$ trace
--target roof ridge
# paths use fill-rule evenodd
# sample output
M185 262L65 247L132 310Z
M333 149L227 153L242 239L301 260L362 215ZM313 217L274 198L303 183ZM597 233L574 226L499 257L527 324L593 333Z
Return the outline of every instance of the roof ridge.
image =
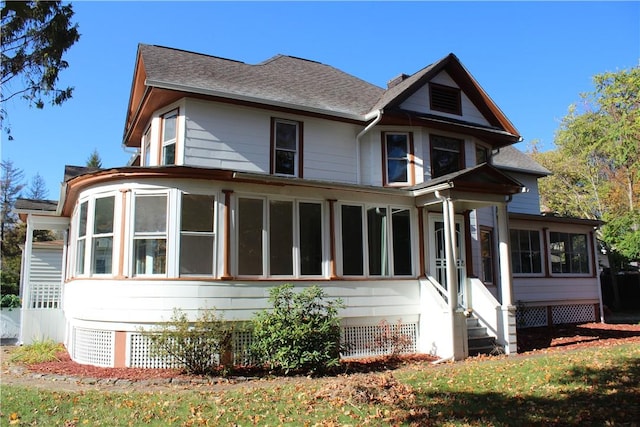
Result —
M154 45L146 45L149 46L171 50L178 52L182 52L184 53L212 58L243 64L247 64L244 62L239 60L227 58L215 55L192 51L184 49L176 48L167 46L152 44Z

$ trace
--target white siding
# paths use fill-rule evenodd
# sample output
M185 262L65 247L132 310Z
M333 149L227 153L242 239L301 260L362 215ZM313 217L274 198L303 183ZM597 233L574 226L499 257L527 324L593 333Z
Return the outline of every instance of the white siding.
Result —
M484 117L464 93L461 94L462 112L462 116L459 116L438 111L434 111L430 109L429 94L428 84L419 89L400 105L401 109L423 113L433 114L484 125L490 125ZM442 72L432 79L432 82L452 87L458 87L450 76L446 72Z
M509 172L508 175L509 175L521 183L527 188L527 192L514 195L512 201L509 203L508 208L509 212L519 213L540 215L540 202L538 188L537 177L526 174Z
M269 173L271 118L280 118L303 122L303 176L307 179L323 180L346 183L356 183L356 160L355 137L359 128L353 125L319 119L269 111L189 99L186 104L185 112L186 118L185 165L249 172Z

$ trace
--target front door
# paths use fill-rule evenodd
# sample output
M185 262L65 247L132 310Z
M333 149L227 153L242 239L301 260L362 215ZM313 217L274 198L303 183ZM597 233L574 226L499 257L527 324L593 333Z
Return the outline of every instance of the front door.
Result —
M429 229L431 237L429 240L430 244L430 250L429 254L431 275L446 289L448 289L447 276L447 264L445 246L445 230L443 216L431 216ZM466 277L464 239L463 232L464 228L462 219L456 219L455 223L456 237L455 241L457 290L458 290L458 305L466 308L465 287L464 285Z

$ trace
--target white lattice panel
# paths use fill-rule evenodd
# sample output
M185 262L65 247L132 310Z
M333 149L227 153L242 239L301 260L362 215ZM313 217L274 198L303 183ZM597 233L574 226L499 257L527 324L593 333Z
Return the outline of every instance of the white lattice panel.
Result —
M417 333L417 324L413 323L399 325L399 330L397 324L390 324L386 326L379 324L356 326L347 326L342 328L341 333L341 339L342 343L345 348L342 354L343 357L366 357L389 354L389 349L381 347L379 344L381 335L385 332L383 328L389 328L389 334L399 334L407 338L410 343L403 349L402 353L412 353L416 352Z
M138 333L129 333L128 346L129 344L128 352L129 358L126 366L138 368L177 368L181 367L178 363L172 360L168 357L159 357L151 354L150 343L150 339L145 335Z
M547 307L525 307L520 309L519 307L516 315L518 327L523 328L546 326L548 325L547 312Z
M565 305L563 306L554 306L552 309L552 314L553 324L576 323L592 322L596 320L595 305Z
M244 332L234 332L233 339L233 357L234 357L233 361L234 365L246 366L252 364L253 362L251 355L252 334L249 330Z
M74 328L73 333L73 358L75 362L105 367L113 367L115 333L112 331L108 331L80 328Z
M29 307L36 309L53 309L60 308L60 300L61 296L60 287L61 289L60 283L30 283L29 302Z

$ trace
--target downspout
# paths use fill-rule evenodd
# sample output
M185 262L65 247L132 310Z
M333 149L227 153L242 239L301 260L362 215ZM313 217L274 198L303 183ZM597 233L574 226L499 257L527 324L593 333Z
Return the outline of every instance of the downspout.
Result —
M360 162L361 164L360 156L361 158L360 151L360 141L363 136L368 132L381 120L383 113L383 109L376 110L376 115L373 121L367 125L364 129L357 134L356 139L356 170L357 178L356 183L359 184L361 183L361 170Z

